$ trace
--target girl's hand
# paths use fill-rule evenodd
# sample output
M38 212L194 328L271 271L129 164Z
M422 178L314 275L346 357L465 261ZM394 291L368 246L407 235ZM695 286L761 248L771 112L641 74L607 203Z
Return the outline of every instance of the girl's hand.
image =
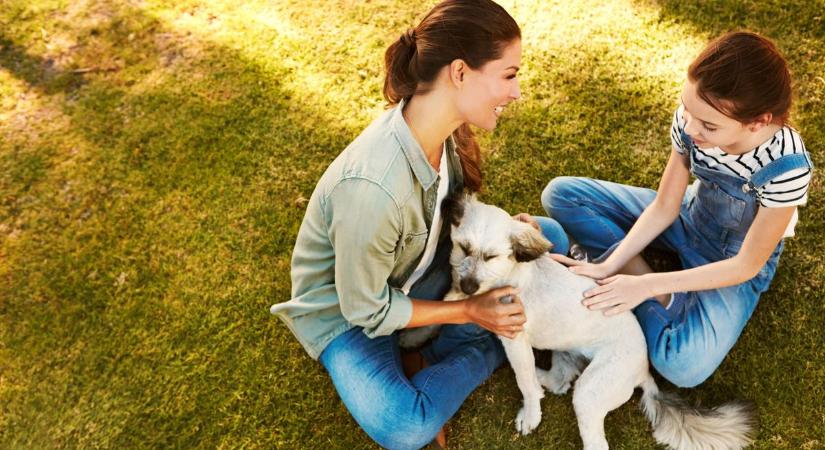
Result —
M502 287L477 295L467 298L465 302L467 315L471 321L488 330L498 335L512 339L519 332L523 331L523 326L526 321L523 304L517 295L518 290L511 287ZM501 303L500 298L510 295L513 303Z
M514 219L528 224L538 231L541 231L540 227L538 223L530 214L524 213L520 213L511 217Z
M645 282L643 276L623 275L619 274L605 279L597 280L598 286L585 292L582 304L591 310L604 310L604 315L609 316L615 315L632 309L647 299L656 296L649 284Z
M557 254L550 254L551 258L569 267L570 271L577 274L586 276L595 280L600 280L612 275L616 272L612 267L603 263L591 263L574 259L569 257Z

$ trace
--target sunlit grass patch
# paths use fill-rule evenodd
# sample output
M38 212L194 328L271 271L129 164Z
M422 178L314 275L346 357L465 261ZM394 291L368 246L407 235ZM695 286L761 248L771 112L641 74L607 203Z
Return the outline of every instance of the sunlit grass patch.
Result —
M348 415L322 369L307 357L285 327L267 313L270 304L289 299L289 259L307 199L324 168L384 107L381 92L384 48L424 15L431 2L369 1L150 1L134 2L4 1L0 12L0 448L171 447L358 448L374 446ZM667 131L687 64L708 38L725 29L748 26L776 38L791 60L799 95L794 117L817 161L825 138L823 35L816 6L800 2L783 5L748 3L502 1L523 28L522 100L507 111L496 132L479 134L487 157L484 199L514 211L541 212L537 196L546 182L556 175L585 175L655 188L670 146ZM755 399L763 420L757 448L817 448L823 437L822 387L825 383L824 289L822 189L816 183L795 239L789 242L779 274L737 347L709 383L684 395L708 405L739 397ZM467 448L578 448L578 433L569 396L544 399L545 420L533 436L517 437L512 422L520 401L510 369L503 369L471 396L451 424L452 442ZM608 439L619 448L648 448L654 444L635 399L607 417Z

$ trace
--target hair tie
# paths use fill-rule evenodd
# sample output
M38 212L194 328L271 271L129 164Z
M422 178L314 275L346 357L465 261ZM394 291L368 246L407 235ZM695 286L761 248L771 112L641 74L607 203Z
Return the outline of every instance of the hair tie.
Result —
M410 47L414 47L416 43L415 29L411 28L401 35L400 39L406 46Z

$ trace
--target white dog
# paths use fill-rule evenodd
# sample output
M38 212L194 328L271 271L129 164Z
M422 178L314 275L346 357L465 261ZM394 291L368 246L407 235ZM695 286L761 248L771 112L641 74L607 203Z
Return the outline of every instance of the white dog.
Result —
M687 406L672 395L660 393L648 369L647 347L639 324L631 311L607 318L599 311L590 311L580 303L583 292L597 285L591 279L571 273L566 267L550 258L547 252L552 246L541 234L529 225L515 220L499 208L479 202L472 197L446 199L442 206L444 218L451 221L453 288L445 300L456 300L497 287L508 285L519 288L527 320L522 331L515 339L501 338L505 350L524 400L515 422L517 431L525 435L534 430L541 421L540 401L544 394L542 386L555 394L565 394L576 377L573 404L585 450L609 448L604 431L604 416L629 400L637 386L643 389L642 406L653 427L655 440L674 449L738 449L750 444L753 421L749 408L744 404L730 403L714 409L701 411ZM533 348L553 350L551 370L547 371L535 367ZM412 346L429 336L433 329L429 328L411 330L402 337L402 346Z

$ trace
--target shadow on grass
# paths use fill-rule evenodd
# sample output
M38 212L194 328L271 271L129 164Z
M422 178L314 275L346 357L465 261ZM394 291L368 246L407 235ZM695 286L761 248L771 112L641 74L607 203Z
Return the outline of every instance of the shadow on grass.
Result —
M288 258L304 209L294 206L297 197L307 197L327 163L354 137L353 131L335 127L312 103L291 101L297 95L278 82L289 73L285 67L267 68L231 49L178 33L140 10L122 7L98 33L102 40L133 55L120 73L80 75L56 69L47 58L31 54L10 35L1 35L0 66L46 95L67 94L59 104L87 157L67 172L54 162L64 156L46 146L42 170L26 172L31 184L53 192L54 204L36 203L15 191L15 212L28 228L12 249L13 281L0 292L4 343L13 359L12 383L20 388L1 407L6 420L0 439L11 446L48 447L198 446L329 447L364 447L369 441L343 408L323 371L308 359L286 329L267 313L268 304L288 298ZM488 163L488 201L517 209L535 209L542 186L555 175L586 175L654 187L669 147L667 132L673 102L662 83L644 79L644 74L610 66L602 57L609 49L592 47L571 58L553 86L560 92L538 93L515 112L526 121L503 122L495 141L508 151L495 154ZM463 407L457 427L478 427L479 445L512 445L511 421L520 401L510 372L501 371ZM784 406L766 383L735 374L741 364L728 362L711 383L689 394L707 405L763 390L760 404ZM653 442L633 401L608 418L608 436L617 442ZM563 421L563 441L546 433L520 442L528 446L543 440L563 446L579 440L568 397L548 400L543 405ZM746 330L746 353L761 349L756 340L770 341L775 324ZM812 419L774 420L772 427L806 428L816 415ZM64 195L52 178L75 180L73 198ZM792 375L801 387L817 389L801 372ZM331 10L332 19L347 20L347 11ZM781 353L782 342L766 346L766 352ZM555 96L556 104L541 102L543 96Z
M689 25L697 34L706 36L711 39L728 31L743 29L754 31L774 40L788 59L790 68L794 77L795 99L795 122L800 126L809 149L821 148L825 143L825 109L823 105L825 90L825 82L822 78L822 62L825 57L825 5L822 1L808 2L760 2L756 1L734 2L688 2L668 0L657 0L660 18ZM818 166L823 161L819 152L813 150L812 155Z
M289 298L288 257L304 209L294 201L308 195L324 168L354 136L332 124L317 126L326 117L306 103L299 107L277 80L287 72L274 73L228 48L180 35L136 8L115 6L106 24L72 30L81 36L92 34L106 46L134 55L119 72L81 75L30 52L5 31L0 33L0 66L33 89L52 100L68 120L70 133L83 156L67 169L61 147L40 146L41 171L19 168L32 162L13 157L3 159L3 171L27 173L26 188L10 183L4 195L13 206L3 221L19 224L19 235L9 244L8 264L14 268L8 283L0 285L3 331L5 376L11 387L2 397L4 422L0 438L8 447L130 447L136 445L180 447L234 445L243 440L267 447L303 443L318 446L327 439L321 429L352 420L335 398L330 382L268 311L269 304ZM355 432L335 438L346 445L363 445L367 436ZM35 186L40 199L26 194ZM346 428L359 430L354 421Z

